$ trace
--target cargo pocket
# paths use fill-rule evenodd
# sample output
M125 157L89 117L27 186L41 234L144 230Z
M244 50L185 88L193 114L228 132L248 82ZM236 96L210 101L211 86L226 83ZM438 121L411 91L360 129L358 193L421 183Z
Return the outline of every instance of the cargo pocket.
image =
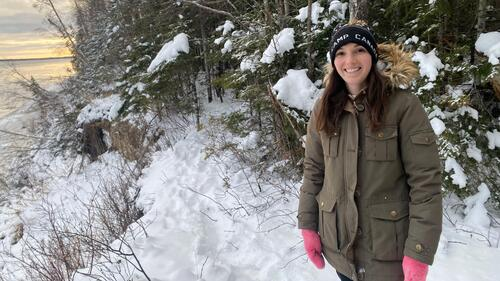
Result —
M321 198L317 198L319 206L319 232L321 240L323 247L327 248L334 251L338 251L337 221L336 216L336 200L321 200Z
M372 247L372 251L376 260L391 261L395 261L402 260L403 256L405 241L408 235L409 219L408 212L409 206L409 202L405 201L400 201L374 205L370 206Z
M367 160L382 161L391 161L397 159L398 149L398 144L397 140L398 132L396 126L386 126L374 131L369 128L365 128L365 153Z
M424 132L421 132L411 136L410 137L413 144L422 145L429 145L435 143L437 139L437 137L434 133L433 131L428 131Z
M437 137L432 130L419 132L415 134L410 136L412 146L412 150L411 154L412 160L416 163L420 163L425 166L428 163L434 163L439 162L437 151L437 142L436 144Z
M335 158L338 156L338 151L340 135L340 128L338 128L330 135L324 134L326 133L321 132L321 139L323 151L323 153L326 157L330 157Z

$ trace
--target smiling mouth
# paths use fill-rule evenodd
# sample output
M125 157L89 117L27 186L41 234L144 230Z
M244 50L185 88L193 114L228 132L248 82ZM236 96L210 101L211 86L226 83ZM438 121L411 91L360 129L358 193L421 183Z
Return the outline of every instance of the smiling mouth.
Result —
M358 67L356 68L348 68L344 69L345 72L350 73L356 72L362 69L360 68L362 67Z

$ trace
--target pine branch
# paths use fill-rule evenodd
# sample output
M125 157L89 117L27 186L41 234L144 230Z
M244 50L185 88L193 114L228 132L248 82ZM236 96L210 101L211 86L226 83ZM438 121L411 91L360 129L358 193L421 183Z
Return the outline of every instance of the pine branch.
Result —
M224 15L230 17L234 19L235 17L230 13L225 11L219 10L206 6L203 5L195 1L188 1L184 0L183 3L185 3L193 5L205 10L215 13Z

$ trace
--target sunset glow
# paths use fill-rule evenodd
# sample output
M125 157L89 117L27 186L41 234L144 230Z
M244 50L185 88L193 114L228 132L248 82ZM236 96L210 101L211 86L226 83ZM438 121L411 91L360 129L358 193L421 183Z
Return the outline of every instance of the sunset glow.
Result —
M0 60L40 58L49 58L66 57L71 56L70 50L66 47L65 40L57 36L54 29L47 24L45 17L45 11L40 11L33 7L34 0L1 0L2 4L0 7ZM70 0L57 1L57 7L62 15L70 15ZM72 21L69 18L63 17L67 23Z
M60 38L40 35L36 37L37 36L31 33L29 34L25 34L13 36L11 35L8 37L4 35L0 35L0 60L7 59L17 59L62 57L72 56L69 50L65 45L65 41Z

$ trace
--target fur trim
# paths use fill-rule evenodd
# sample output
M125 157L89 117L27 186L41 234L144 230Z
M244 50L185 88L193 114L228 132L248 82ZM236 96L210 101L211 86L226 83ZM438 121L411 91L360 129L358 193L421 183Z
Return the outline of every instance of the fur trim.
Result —
M419 72L417 67L411 59L412 54L404 51L400 45L383 43L377 45L379 59L377 66L381 73L388 78L389 86L395 88L401 88L405 89L410 87L413 80L418 76ZM333 68L330 62L324 65L324 71L325 75L323 79L324 86L326 87L329 82L329 77Z
M412 82L419 74L418 68L412 60L412 54L404 51L400 45L382 43L384 44L378 44L379 59L382 65L382 67L377 66L384 76L386 76L389 80L390 85L395 88L409 88Z

